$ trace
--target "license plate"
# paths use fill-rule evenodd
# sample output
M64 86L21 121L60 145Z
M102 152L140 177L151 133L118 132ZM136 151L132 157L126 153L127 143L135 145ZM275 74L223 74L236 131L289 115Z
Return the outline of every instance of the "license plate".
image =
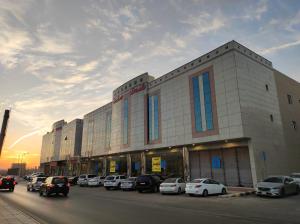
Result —
M58 187L63 187L63 184L58 184Z
M139 184L144 185L146 184L142 182L142 183Z
M266 195L268 193L266 192L262 192L262 195Z

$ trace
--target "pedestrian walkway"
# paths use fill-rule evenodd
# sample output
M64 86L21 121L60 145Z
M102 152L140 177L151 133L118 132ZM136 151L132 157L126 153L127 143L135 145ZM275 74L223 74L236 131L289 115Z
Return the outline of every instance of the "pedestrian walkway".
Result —
M38 222L29 216L25 214L18 209L4 201L4 200L0 198L0 224L39 224L39 222Z

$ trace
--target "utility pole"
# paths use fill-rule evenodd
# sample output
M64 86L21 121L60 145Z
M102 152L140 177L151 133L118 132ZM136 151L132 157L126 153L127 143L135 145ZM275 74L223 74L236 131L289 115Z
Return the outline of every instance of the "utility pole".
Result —
M2 125L0 136L0 156L1 158L1 154L5 138L7 129L8 122L10 114L10 110L6 109L4 115Z

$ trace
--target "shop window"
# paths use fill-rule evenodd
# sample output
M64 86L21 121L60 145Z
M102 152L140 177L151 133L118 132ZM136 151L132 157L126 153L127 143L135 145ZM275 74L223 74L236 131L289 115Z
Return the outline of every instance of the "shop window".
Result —
M270 116L270 121L273 122L274 120L272 113Z
M287 94L288 103L291 104L293 104L293 100L291 95Z
M265 86L267 92L268 90L269 92L269 87L267 83Z
M126 98L125 100L124 98L123 105L123 144L126 145L128 144L128 129L129 113L128 102L128 98Z
M148 142L151 143L155 142L155 141L159 140L160 136L160 128L159 115L160 117L159 110L159 94L156 94L148 96L148 128Z
M212 103L211 90L209 73L207 72L206 72L198 76L194 76L192 79L193 96L194 108L194 116L195 128L196 132L201 132L214 129Z
M108 112L106 115L106 120L105 135L105 146L106 148L110 147L111 135L111 112Z

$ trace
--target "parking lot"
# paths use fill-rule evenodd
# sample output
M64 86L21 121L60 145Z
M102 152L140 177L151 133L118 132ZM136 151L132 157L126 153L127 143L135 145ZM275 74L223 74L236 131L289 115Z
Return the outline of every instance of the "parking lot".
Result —
M300 217L300 195L276 199L257 197L253 195L241 197L223 198L217 196L201 197L189 197L184 194L178 195L161 195L158 193L139 193L134 191L128 192L117 190L106 191L103 187L90 188L86 187L71 186L69 197L57 196L52 196L48 198L41 197L35 192L27 192L25 183L21 183L16 186L15 192L11 193L5 192L0 192L0 197L7 199L8 202L12 203L27 213L38 219L42 223L100 223L143 223L185 223L189 222L218 223L299 223Z

